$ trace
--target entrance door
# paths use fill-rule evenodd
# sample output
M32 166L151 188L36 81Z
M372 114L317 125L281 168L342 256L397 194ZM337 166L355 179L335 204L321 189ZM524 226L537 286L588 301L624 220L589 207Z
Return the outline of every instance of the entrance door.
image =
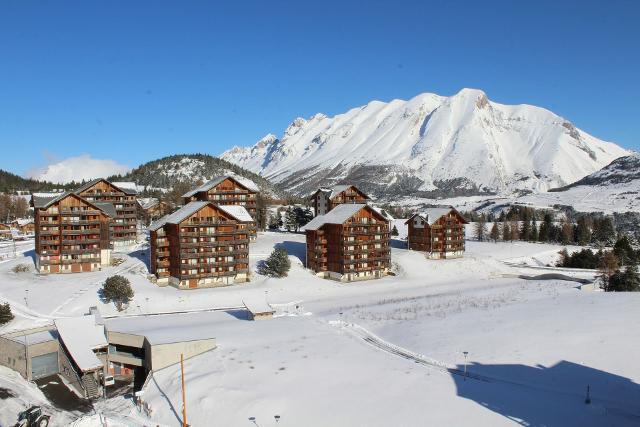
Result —
M90 272L91 270L91 263L83 263L82 266L82 271L85 272Z
M32 379L36 379L55 374L59 372L58 367L58 352L53 352L31 358L32 370Z
M198 279L189 279L189 288L197 288L198 286Z

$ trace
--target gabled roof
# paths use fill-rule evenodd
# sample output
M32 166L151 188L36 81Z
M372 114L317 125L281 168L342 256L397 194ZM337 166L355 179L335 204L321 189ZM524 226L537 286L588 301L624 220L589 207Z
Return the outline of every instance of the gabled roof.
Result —
M158 199L156 198L138 198L137 201L141 208L145 210L149 209L159 204L160 203Z
M240 185L248 190L253 191L258 191L257 186L252 181L242 178L235 177L230 175L223 175L214 177L210 180L200 186L195 188L184 194L182 197L191 197L198 193L208 191L216 186L222 182L226 179L230 179L234 181Z
M35 196L39 193L33 193L32 202L34 209L45 209L69 196L75 197L105 213L107 216L114 217L117 215L115 208L112 203L106 202L95 202L89 201L75 193L70 191L62 193L57 193L60 195L53 197L45 197Z
M206 206L210 205L225 212L240 222L244 222L244 219L239 218L230 211L224 208L229 208L229 206L221 206L209 201L193 201L188 203L175 212L171 214L166 215L155 221L147 228L150 230L155 231L167 224L178 224L186 219ZM253 220L243 206L236 206L242 208L252 222ZM242 214L238 209L237 213Z
M429 226L433 225L439 219L443 216L449 214L452 210L464 220L464 219L455 208L451 207L436 207L432 208L427 208L422 211L415 214L410 217L404 224L408 224L414 217L418 216L424 220Z
M137 194L134 183L119 183L127 185L130 184L134 185L134 188L116 186L114 182L110 182L103 178L97 178L86 183L82 185L74 191L77 194L87 190L91 187L100 182L103 181L114 187L119 190L128 195L133 195Z
M342 224L363 208L369 209L382 219L386 221L386 219L367 204L341 204L324 215L317 216L303 227L304 230L317 230L326 224Z
M68 194L68 192L58 192L54 193L32 193L31 203L34 208L39 208L43 207L53 200L64 194Z
M342 192L345 191L351 187L353 187L367 199L371 198L363 192L354 185L350 184L346 184L344 185L337 185L331 188L326 188L322 187L312 194L311 198L312 197L319 192L323 192L323 193L327 194L329 199L332 199Z

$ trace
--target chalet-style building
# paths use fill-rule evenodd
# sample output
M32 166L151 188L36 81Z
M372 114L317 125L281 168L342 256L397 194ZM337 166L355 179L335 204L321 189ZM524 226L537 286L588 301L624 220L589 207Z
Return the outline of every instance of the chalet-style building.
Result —
M11 228L12 228L23 234L35 234L35 223L33 218L20 218L11 222Z
M309 198L314 209L315 216L324 215L340 204L354 204L352 203L364 204L368 203L371 199L354 185L339 185L332 188L320 188Z
M219 176L214 178L202 185L186 193L182 196L185 204L194 201L210 201L219 206L228 205L232 205L243 206L255 221L249 228L249 238L255 241L257 228L255 223L258 214L257 209L257 195L259 191L258 187L252 182L248 180L229 176Z
M334 207L328 214L317 216L304 227L306 234L306 266L321 277L344 281L353 281L379 278L386 275L390 268L390 247L389 243L390 233L388 220L370 206L365 204L344 204Z
M149 225L149 224L165 215L171 211L171 207L168 203L161 201L156 198L137 198L138 206L138 218L142 220L145 225Z
M451 207L443 208L429 208L410 217L406 222L408 226L408 249L425 252L429 258L433 259L456 258L463 256L465 249L465 225L467 222L457 210Z
M115 246L135 243L137 238L137 203L136 198L137 192L133 183L113 183L101 178L86 183L73 192L90 202L107 202L113 204L116 210L116 216L111 223L111 240Z
M110 264L111 251L109 226L112 218L116 217L116 212L113 204L102 202L91 202L74 193L68 192L49 197L45 194L33 194L32 201L35 217L35 241L36 267L40 273L62 273L94 271Z
M158 220L149 226L151 247L150 254L150 272L156 276L158 285L172 285L181 289L220 286L249 281L249 262L248 258L249 248L249 224L253 224L253 219L243 206L224 206L205 201L195 201L188 203L177 211Z

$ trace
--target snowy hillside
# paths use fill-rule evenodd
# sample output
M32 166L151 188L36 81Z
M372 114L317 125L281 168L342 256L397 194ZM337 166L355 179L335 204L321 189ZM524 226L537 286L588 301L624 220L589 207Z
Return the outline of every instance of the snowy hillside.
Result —
M317 114L308 120L297 117L280 138L270 134L251 147L236 147L223 153L221 157L272 180L299 194L306 194L319 185L329 185L341 181L353 182L371 194L388 199L409 194L428 198L489 193L509 194L523 191L542 191L570 184L597 170L629 152L614 144L600 140L578 129L570 122L545 109L528 105L504 105L493 102L480 90L464 89L454 96L446 97L425 93L407 101L395 100L387 103L376 101L333 117Z
M618 212L640 212L640 154L635 153L631 155L619 158L600 170L587 176L573 184L550 192L524 196L517 199L518 203L528 204L538 206L569 205L580 211L599 211L607 213Z
M282 192L263 177L230 163L215 157L203 154L194 154L190 155L174 155L151 161L139 166L125 175L109 177L114 181L132 181L143 187L168 189L179 183L193 184L210 180L213 176L226 175L231 175L252 181L260 188L261 192L270 196L281 196Z

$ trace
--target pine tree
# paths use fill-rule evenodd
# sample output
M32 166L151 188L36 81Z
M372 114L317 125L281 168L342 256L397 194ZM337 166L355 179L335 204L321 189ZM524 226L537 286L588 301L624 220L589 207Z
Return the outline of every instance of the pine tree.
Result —
M486 222L484 218L485 217L479 216L481 217L478 217L474 225L475 236L478 241L484 241L486 236Z
M11 308L8 302L3 304L0 304L0 325L3 325L9 322L14 319L14 316L11 311Z
M520 239L524 241L526 241L530 240L531 224L528 219L523 219L520 231Z
M591 231L588 225L585 217L581 217L577 222L577 225L575 233L575 238L578 245L584 246L590 243L591 239Z
M613 249L613 252L621 265L625 265L634 260L635 254L633 249L627 236L623 234L616 242Z
M284 225L287 231L290 231L296 229L296 222L297 224L295 212L291 206L289 206L285 212Z
M398 230L396 226L397 225L393 225L393 227L390 234L391 234L391 236L397 237L399 234Z
M512 241L520 239L519 238L519 226L518 221L515 220L511 222L510 227L511 232L511 236L510 240Z
M511 231L509 225L509 223L505 222L503 222L502 225L502 240L506 242L507 241L511 240Z
M276 215L270 215L268 221L268 227L270 230L274 230L278 229L279 225L278 214L277 212Z
M612 251L608 251L603 254L601 259L601 263L598 269L599 270L598 279L600 286L603 290L608 291L610 286L610 280L611 278L619 268L618 260Z
M275 277L286 277L291 266L287 251L277 247L270 255L259 267L258 271L260 274Z
M609 246L613 244L616 240L616 231L611 218L607 216L597 221L594 221L593 240L603 245Z
M574 242L574 229L573 225L568 218L565 218L562 223L561 232L561 243L566 245Z
M555 264L559 267L564 267L568 265L569 257L569 256L568 252L566 248L563 248L558 254L560 255L558 262Z
M553 227L553 218L550 212L546 212L545 214L539 230L538 240L542 242L547 242L551 240L551 235Z
M490 238L495 242L497 242L499 240L501 233L499 227L498 222L494 222L491 229L490 234Z
M115 275L106 279L105 283L103 284L102 295L107 302L114 302L119 312L122 311L124 305L128 303L134 297L134 292L128 279L120 275Z
M529 238L529 241L534 241L532 242L538 241L539 236L538 235L538 230L537 225L535 219L532 219L531 222Z

